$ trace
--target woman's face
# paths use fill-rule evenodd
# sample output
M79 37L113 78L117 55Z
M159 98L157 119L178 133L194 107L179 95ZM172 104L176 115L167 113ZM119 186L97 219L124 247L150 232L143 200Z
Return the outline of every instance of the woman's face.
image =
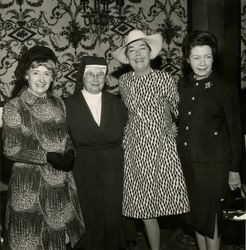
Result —
M200 46L196 46L191 49L190 54L188 60L187 60L191 67L193 71L197 76L202 77L206 77L211 72L213 63L213 56L211 47L207 45L204 45Z
M28 80L29 88L28 88L30 92L37 96L44 97L42 96L46 96L46 93L50 86L53 80L53 71L48 69L44 66L41 65L35 68L31 68L27 71L26 78Z
M143 75L149 73L150 69L150 57L151 53L150 49L147 44L143 41L141 40L137 40L139 41L132 42L132 43L128 45L126 55L129 62L129 63L135 72L139 75Z
M93 67L89 69L84 73L83 80L84 85L83 86L85 90L92 94L97 94L101 92L104 86L105 82L105 76L106 76L105 72L102 68L98 67Z

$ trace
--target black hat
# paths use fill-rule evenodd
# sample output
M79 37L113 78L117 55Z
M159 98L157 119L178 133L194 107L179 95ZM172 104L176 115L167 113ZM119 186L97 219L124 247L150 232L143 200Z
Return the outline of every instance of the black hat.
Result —
M35 46L31 48L23 53L20 58L17 66L14 73L17 80L21 80L24 79L25 74L32 62L36 60L41 60L46 61L51 60L55 63L57 62L57 58L55 54L50 48L43 46Z

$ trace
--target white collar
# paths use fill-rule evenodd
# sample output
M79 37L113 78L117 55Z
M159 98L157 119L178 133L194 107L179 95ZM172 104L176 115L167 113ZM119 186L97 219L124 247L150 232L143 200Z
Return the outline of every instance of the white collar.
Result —
M96 93L98 94L92 94L88 92L88 91L83 88L81 91L84 96L90 100L97 100L101 98L102 94L102 92Z

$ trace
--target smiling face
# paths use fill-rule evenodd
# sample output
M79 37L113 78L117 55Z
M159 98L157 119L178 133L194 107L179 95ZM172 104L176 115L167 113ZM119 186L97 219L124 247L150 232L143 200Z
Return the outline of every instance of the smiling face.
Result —
M127 59L129 63L137 75L144 75L149 73L150 69L150 62L151 52L150 48L144 41L140 40L133 42L128 45L126 53Z
M91 67L84 73L83 80L84 85L83 86L85 90L92 94L97 94L101 92L103 88L105 83L105 79L106 73L101 67Z
M28 81L29 88L28 89L30 92L37 96L41 97L46 96L46 93L50 86L53 80L54 80L53 73L52 69L48 69L46 64L42 64L35 67L30 67L25 76ZM55 68L55 63L52 61L50 61L49 64L50 65Z
M196 46L191 49L189 57L187 60L196 76L203 78L209 75L212 70L213 60L213 55L211 47L207 45L203 45L201 46Z

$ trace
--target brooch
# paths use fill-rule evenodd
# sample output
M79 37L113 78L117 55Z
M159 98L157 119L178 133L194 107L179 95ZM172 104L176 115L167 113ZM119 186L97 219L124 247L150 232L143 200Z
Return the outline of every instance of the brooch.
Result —
M212 83L211 82L207 82L206 84L205 82L205 89L207 89L211 87L212 85Z

